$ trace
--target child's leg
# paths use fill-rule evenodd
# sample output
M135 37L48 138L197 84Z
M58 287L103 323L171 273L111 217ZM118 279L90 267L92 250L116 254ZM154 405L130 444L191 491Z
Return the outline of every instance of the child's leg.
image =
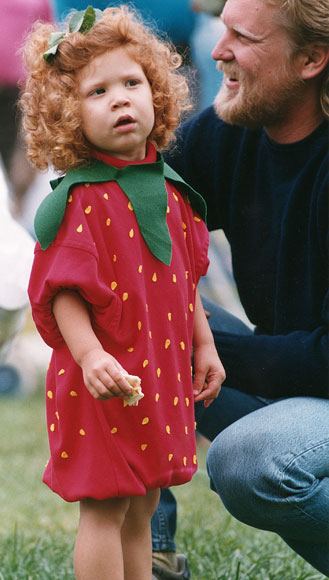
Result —
M152 558L151 523L151 518L158 504L160 494L160 490L148 490L145 496L136 496L130 498L130 503L121 532L124 563L124 580L151 580L152 574Z
M121 536L121 529L130 504L129 498L113 498L100 501L87 499L80 502L80 518L74 554L74 567L77 580L124 580L124 569Z

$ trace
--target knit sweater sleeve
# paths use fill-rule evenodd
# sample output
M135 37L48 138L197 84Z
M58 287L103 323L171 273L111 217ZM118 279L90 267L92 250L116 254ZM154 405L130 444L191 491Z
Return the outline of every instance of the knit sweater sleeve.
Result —
M226 371L227 378L224 384L250 394L271 398L295 396L312 396L329 398L328 373L328 318L329 296L320 290L318 294L318 310L320 314L307 324L307 299L297 307L295 323L291 322L283 331L279 328L272 332L257 332L242 336L225 333L219 329L213 332L218 351ZM235 161L241 138L241 127L229 127L218 120L212 109L207 109L197 117L188 121L181 127L174 152L167 156L167 162L204 196L208 206L208 226L210 230L223 228L229 239L231 220L229 204L230 188L236 172ZM316 275L320 279L309 288L313 294L316 287L327 288L326 278L328 249L327 226L327 180L322 176L321 185L322 189L318 197L316 225L319 240L316 251L321 251L321 268L317 268ZM250 294L248 301L247 308L253 298ZM258 320L254 323L258 325L263 322Z

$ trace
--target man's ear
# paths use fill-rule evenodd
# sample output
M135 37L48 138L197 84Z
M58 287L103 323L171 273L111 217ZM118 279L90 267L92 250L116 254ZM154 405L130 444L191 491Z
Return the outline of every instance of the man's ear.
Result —
M320 74L325 68L329 61L329 47L321 45L313 44L309 46L299 56L300 74L302 79L306 80L309 79L314 78Z

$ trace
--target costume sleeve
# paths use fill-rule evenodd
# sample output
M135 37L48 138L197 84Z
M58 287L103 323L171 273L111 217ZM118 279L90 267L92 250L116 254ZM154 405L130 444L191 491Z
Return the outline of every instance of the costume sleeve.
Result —
M64 289L68 289L78 292L86 302L91 314L91 318L95 332L105 328L109 332L118 314L120 307L120 301L106 282L100 268L96 252L67 245L58 245L54 243L45 251L41 250L39 244L37 244L29 285L29 294L33 318L39 332L45 342L54 349L64 344L52 310L53 299L58 292Z

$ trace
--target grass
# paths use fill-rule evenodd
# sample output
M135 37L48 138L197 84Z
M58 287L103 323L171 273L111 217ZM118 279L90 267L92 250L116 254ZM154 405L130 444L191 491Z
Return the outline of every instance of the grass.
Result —
M78 505L65 503L40 482L44 465L49 455L45 425L43 394L39 392L27 399L0 399L0 422L1 426L0 461L0 580L73 580L72 555L78 517ZM218 499L210 489L205 470L205 447L199 447L200 470L189 484L176 488L175 494L179 502L179 527L176 539L178 550L188 555L193 580L321 580L325 578L290 550L276 535L253 529L234 520L221 505Z

